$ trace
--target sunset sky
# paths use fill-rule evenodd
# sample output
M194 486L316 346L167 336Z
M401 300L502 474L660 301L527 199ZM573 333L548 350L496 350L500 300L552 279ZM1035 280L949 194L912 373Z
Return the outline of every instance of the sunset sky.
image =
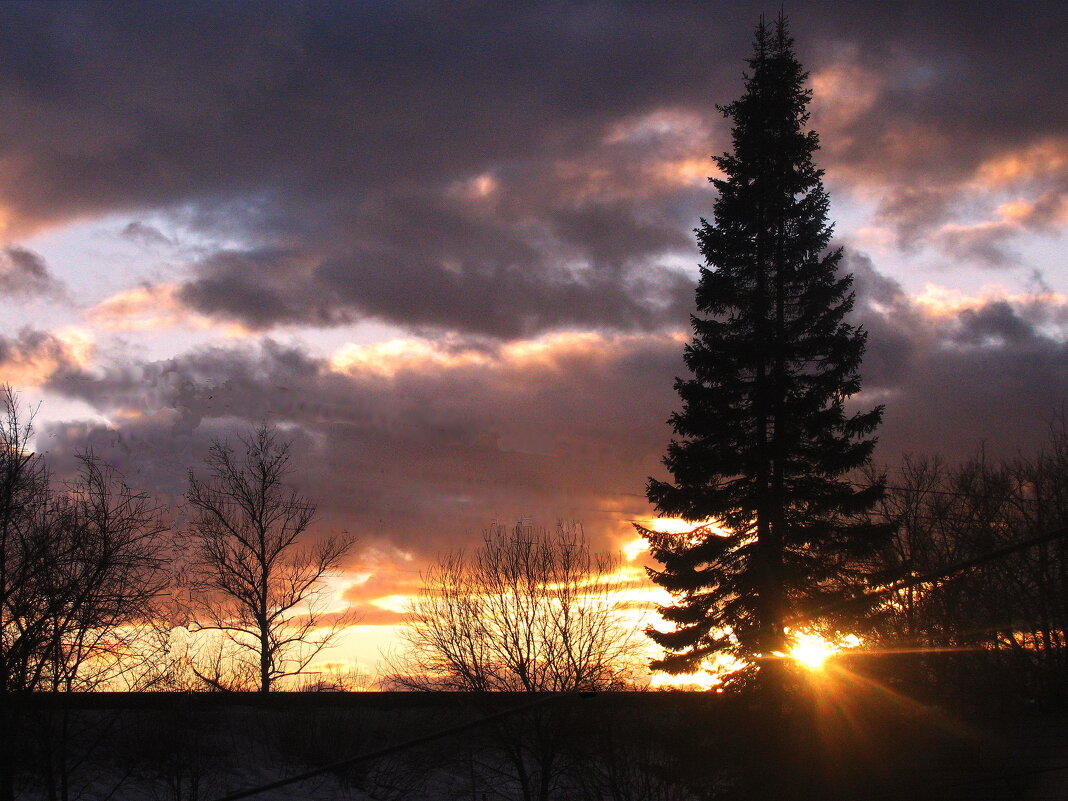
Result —
M175 502L210 440L272 421L294 440L300 467L293 480L319 502L318 531L348 530L360 540L336 589L362 616L352 650L370 663L427 562L443 550L473 545L491 521L580 519L599 547L619 550L636 538L630 522L649 520L644 481L661 469L699 261L692 230L712 208L711 155L729 148L728 127L715 107L739 96L755 20L779 4L662 1L654 3L18 3L0 5L0 376L39 408L37 445L63 475L77 450L88 446L123 470L130 483ZM811 110L838 238L856 280L856 319L870 332L859 403L887 405L875 461L893 467L904 452L967 456L983 441L995 455L1033 449L1068 396L1068 57L1064 3L789 3L785 6L814 94Z

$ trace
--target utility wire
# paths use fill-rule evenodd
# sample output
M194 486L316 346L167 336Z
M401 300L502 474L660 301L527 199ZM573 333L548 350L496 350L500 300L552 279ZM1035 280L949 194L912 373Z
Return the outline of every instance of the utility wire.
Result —
M502 719L561 698L583 694L574 692L544 695L536 700L528 703L386 747L346 758L312 770L281 779L277 781L220 797L215 801L236 801L296 783L367 760L372 760L472 729L493 721ZM964 560L864 593L863 598L871 598L895 592L919 584L934 583L960 572L1000 558L1058 539L1068 537L1068 528L1061 528ZM830 611L840 603L812 612L808 617L815 617ZM851 603L857 599L850 599L844 603Z
M785 622L789 625L803 623L859 602L890 594L920 584L932 584L951 577L960 572L1057 539L1068 538L1068 528L1061 528L1005 546L975 557L960 561L913 576L910 576L885 586L871 589L858 596L836 601L809 611L802 615L794 615Z
M957 573L1054 540L1068 537L1068 528L1060 528L994 550L978 556L964 560L914 576L909 577L884 587L865 592L864 597L874 597L895 592L919 584L934 583Z
M1068 764L997 774L952 782L935 784L927 788L933 793L978 785L1002 782L1009 784L1015 780L1053 773L1068 771ZM901 798L897 792L885 789L880 792L876 791L875 798L882 799Z
M333 771L351 766L362 761L372 760L453 735L548 703L561 698L586 695L584 691L546 694L531 702L514 707L460 724L375 750L355 755L303 773L290 776L273 782L248 789L235 792L219 798L214 801L236 801L306 780Z
M987 777L982 777L937 786L942 789L958 788L968 786L999 781L1007 781L1051 773L1060 772L1068 770L1068 764L1060 765L1001 774Z

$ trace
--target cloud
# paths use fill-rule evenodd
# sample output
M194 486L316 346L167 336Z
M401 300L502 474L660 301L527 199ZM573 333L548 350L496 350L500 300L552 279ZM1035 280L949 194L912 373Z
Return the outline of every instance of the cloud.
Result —
M665 422L677 403L672 378L682 374L683 333L618 334L566 332L525 340L403 338L384 343L342 345L326 358L267 340L194 350L169 360L94 365L93 371L55 371L48 389L93 404L112 424L54 426L47 433L57 455L89 444L145 484L177 498L183 490L186 470L203 458L210 436L226 437L265 420L278 424L295 441L299 470L293 479L320 501L321 530L347 530L359 536L361 550L353 562L373 576L348 590L348 600L363 602L406 593L412 576L395 576L362 561L371 552L388 553L373 564L413 560L412 571L443 550L475 544L488 523L529 514L549 526L559 519L580 519L599 546L616 549L633 537L628 522L650 514L642 492L647 476L664 474L660 462L671 433ZM887 405L877 460L894 463L903 451L940 452L951 458L967 455L983 437L996 454L1036 447L1045 435L1045 421L1068 395L1065 299L1050 292L1013 296L993 286L976 298L932 288L917 302L859 253L849 254L857 295L855 318L869 333L858 406Z
M1068 166L1068 139L1056 137L1048 137L1021 147L1004 149L980 163L976 171L976 179L981 185L994 187L1014 185L1030 181L1041 181L1052 175L1063 175Z
M51 273L43 258L37 253L17 246L11 245L0 250L0 292L13 296L25 298L38 297L54 299L63 299L66 295L65 287Z
M948 222L938 225L939 219L946 216L920 202L909 214L927 214L926 222L922 223L917 219L904 223L914 231L921 226L926 230L932 230L929 239L957 261L968 261L987 267L1002 268L1019 264L1020 257L1010 249L1011 242L1028 233L1059 234L1061 228L1068 223L1068 170L1065 174L1065 191L1047 190L1031 199L1020 198L1000 204L993 211L993 218L967 224ZM899 215L899 222L905 222L905 215ZM943 192L938 195L943 198L948 194Z
M938 243L947 254L958 260L965 260L991 267L1000 267L1013 266L1019 263L1019 257L1007 248L1007 242L1020 233L1022 228L1010 221L998 220L966 225L948 223L940 227L932 238Z
M1052 147L1048 142L1019 151L1000 149L984 161L978 153L974 162L947 175L921 168L915 180L899 183L889 181L873 166L867 178L857 178L870 184L869 193L880 194L878 220L895 228L898 246L910 251L925 244L937 246L958 263L969 261L986 267L1013 267L1020 261L1007 245L1024 234L1060 235L1068 222L1068 158L1051 155L1050 149L1068 154L1068 140ZM919 145L926 152L939 152L946 149Z
M375 566L373 574L364 573L346 589L343 595L344 600L353 603L365 603L376 600L396 596L407 596L417 594L423 585L420 571L411 567L411 563L399 558L394 564L380 564L373 553L364 552L362 566L366 569L369 562Z
M0 336L0 380L18 389L40 386L58 375L73 371L79 371L88 364L93 352L93 343L86 331L71 326L53 333L24 326L15 336Z
M681 221L653 220L629 205L594 204L541 210L542 219L527 231L511 222L453 206L447 192L369 202L336 241L294 246L213 253L194 266L198 276L182 288L180 298L197 312L236 320L249 327L264 329L280 324L332 325L370 317L409 327L459 331L506 338L531 336L543 331L572 325L646 331L684 320L692 296L692 277L649 260L691 244Z
M181 287L175 284L157 284L141 286L120 291L85 311L84 318L89 325L99 329L117 331L157 332L179 327L206 329L219 324L212 318L192 312L179 298ZM240 326L232 323L223 327L229 335L239 336L247 332Z
M862 369L864 391L857 402L870 398L887 406L876 458L892 465L903 452L940 453L951 459L966 457L984 440L992 453L1011 455L1039 447L1045 439L1047 422L1061 407L1068 394L1068 298L1040 287L1034 294L1013 294L993 284L976 297L930 284L922 295L912 299L891 279L879 274L862 254L850 254L847 267L856 275L857 308L854 317L868 330L868 347Z
M123 215L122 238L167 253L166 275L116 293L86 313L86 321L108 333L224 325L246 336L162 359L88 357L59 334L23 333L3 339L5 371L92 405L111 422L55 424L48 432L56 455L91 443L146 485L176 496L209 441L267 419L286 426L303 454L298 479L322 498L324 527L353 527L368 545L387 543L421 557L477 536L494 516L579 517L602 543L616 543L629 518L649 513L641 488L660 468L687 321L697 258L690 230L711 205L712 155L730 147L728 125L713 106L739 95L756 7L678 1L654 4L289 4L262 9L212 3L130 5L120 14L92 5L0 5L0 203L7 239L81 220ZM802 60L813 71L814 117L831 190L877 206L881 217L868 233L911 248L937 248L975 263L1008 264L1022 234L1057 235L1065 224L1068 87L1063 80L1062 4L1036 2L1025 13L984 13L944 0L921 14L897 0L841 10L832 4L802 1L791 11ZM1038 440L1042 420L1064 397L1065 308L1051 293L913 297L856 252L857 319L869 333L862 403L887 403L881 450L963 451L985 435L1005 451ZM404 332L391 343L340 345L329 354L280 345L267 337L280 327L340 327L366 319L386 321ZM12 281L40 295L50 273L13 246L7 250Z
M355 620L356 624L362 626L397 626L407 622L408 616L404 612L391 609L386 609L373 604L353 604L343 616L345 621ZM325 619L323 623L329 623Z
M323 526L353 531L365 546L386 544L426 556L462 540L475 541L490 522L530 513L550 526L558 519L583 519L599 542L612 544L646 505L640 494L646 475L656 469L668 432L664 423L673 405L671 380L681 365L681 342L666 336L607 337L590 334L489 349L483 359L448 366L435 354L421 360L406 352L393 370L369 369L358 359L321 360L277 345L200 350L176 359L123 366L98 365L92 373L57 376L49 389L91 403L112 420L112 426L58 427L47 432L56 451L72 451L87 444L136 473L136 481L179 495L187 468L203 455L207 440L270 419L296 436L301 470L296 479L321 499Z
M4 10L19 37L0 37L9 68L0 77L0 129L8 126L0 196L10 210L9 236L120 210L147 209L193 229L218 246L191 265L195 273L179 295L193 310L261 329L296 323L334 326L369 316L408 326L452 329L502 337L525 336L571 324L644 331L681 319L676 301L687 279L662 265L664 253L688 246L692 216L676 199L702 181L700 163L710 152L702 122L715 110L679 110L679 101L708 84L697 67L727 33L695 31L686 5L650 10L594 6L567 8L479 7L308 5L259 14L204 3L177 10L157 3L123 15L104 14L90 5L69 16L22 8ZM166 244L159 230L135 221L122 234L143 244ZM621 125L632 127L605 145L602 140ZM588 190L576 193L579 172L587 178ZM22 47L23 36L41 43L35 50Z
M175 244L174 240L164 234L157 227L138 221L131 221L118 233L121 237L144 247L172 246Z
M293 325L333 326L372 317L409 328L520 339L571 326L620 331L654 331L684 324L689 274L676 265L694 260L689 230L710 201L704 178L715 171L709 156L729 147L727 125L713 106L737 96L756 7L713 7L681 1L651 5L598 3L449 7L430 4L297 4L259 11L214 4L142 4L112 15L98 7L8 6L1 11L0 133L4 142L0 189L9 238L74 220L122 212L165 219L167 230L189 229L203 246L177 296L191 311L261 330ZM815 124L824 134L820 161L834 184L878 203L901 243L954 248L972 258L1001 260L1014 230L939 232L942 225L975 226L1008 201L1033 205L1036 212L1012 220L1028 230L1060 231L1065 184L1063 88L1060 44L1048 35L1064 11L1054 4L1035 3L1025 15L964 13L947 1L919 16L897 1L859 8L846 16L819 2L798 3L792 18L803 61L813 70ZM166 246L173 238L137 219L121 235L148 247Z
M1023 14L974 13L946 2L938 13L958 20L953 26L940 26L934 16L910 14L895 2L855 9L848 18L812 27L818 43L812 60L813 120L824 148L820 158L833 185L877 205L882 221L895 227L899 245L907 249L928 245L953 247L957 242L929 239L945 222L967 226L999 217L994 210L1008 199L1059 204L1068 196L1068 148L1065 86L1051 77L1064 69L1052 31L1065 21L1064 9L1045 2ZM974 255L982 262L1005 254L979 250ZM1043 233L1057 233L1064 220L1044 228Z
M959 314L960 331L955 337L956 342L968 345L989 345L1001 343L1017 347L1034 345L1040 339L1034 325L1020 314L1005 300L989 302L976 308L965 309Z

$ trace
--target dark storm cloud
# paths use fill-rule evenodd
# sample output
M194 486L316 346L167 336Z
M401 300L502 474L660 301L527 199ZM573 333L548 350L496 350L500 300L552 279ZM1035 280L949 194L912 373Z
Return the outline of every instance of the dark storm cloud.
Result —
M666 2L653 4L8 4L0 12L0 192L14 232L115 211L156 210L229 244L197 262L181 297L196 310L264 329L278 323L334 324L368 316L415 327L434 326L508 337L571 324L646 331L679 321L683 279L657 267L668 253L692 254L688 231L711 204L699 161L728 146L715 104L736 97L757 5ZM816 108L826 149L820 158L834 181L878 186L885 214L907 241L954 217L980 166L1016 150L1036 169L1016 181L1058 221L1066 167L1056 160L1065 132L1065 52L1056 34L1065 18L1059 3L1031 3L1025 13L996 13L971 3L853 5L845 15L836 4L811 2L790 9L802 59L823 82L836 114ZM1002 251L972 249L978 257L1001 258ZM151 239L148 229L134 228L126 235Z
M123 238L146 247L163 246L171 246L175 244L173 240L165 235L157 227L138 221L133 221L124 226L120 233Z
M940 453L952 459L968 456L983 441L991 453L1006 455L1033 453L1044 442L1048 424L1062 409L1068 393L1068 348L1061 342L1032 333L1012 342L996 337L958 347L932 348L915 368L907 383L886 397L887 409L880 457L892 463L900 452Z
M869 391L874 387L896 387L906 380L923 346L922 340L917 340L915 333L926 329L926 324L921 313L916 309L898 284L875 269L870 259L860 253L847 250L843 265L854 277L854 290L856 297L854 317L867 333L865 358L863 364L864 388Z
M57 299L64 297L66 293L62 284L51 273L48 266L40 255L32 251L15 246L8 246L0 250L0 293L22 299L33 297L40 297Z
M71 372L54 377L49 389L90 402L119 422L111 427L53 425L43 434L53 452L67 454L87 445L122 467L133 480L178 497L188 467L202 457L209 437L230 435L266 419L283 426L297 441L300 484L321 500L322 525L357 532L366 546L385 543L426 556L463 540L474 541L491 521L531 514L549 526L557 519L584 519L595 538L627 532L624 521L644 512L643 481L655 468L668 431L664 422L672 406L671 381L681 365L681 344L669 337L608 339L563 337L532 353L491 350L470 365L436 366L432 360L387 376L375 370L336 371L299 351L274 345L244 350L207 349L167 361L114 367L94 374Z
M25 326L14 336L0 335L0 383L11 382L10 374L16 371L26 370L32 372L44 371L49 373L56 369L73 367L76 362L67 345L50 333Z
M993 454L1013 455L1034 450L1043 443L1048 423L1061 409L1068 394L1068 346L1064 341L1066 329L1063 303L1040 293L1028 301L987 300L956 310L925 310L913 302L894 281L877 273L862 254L851 254L846 264L855 276L857 303L854 317L868 331L868 346L862 369L864 391L857 402L885 403L886 410L876 459L893 465L903 452L941 454L951 459L966 458L983 441Z
M188 468L202 459L210 436L232 436L262 421L274 422L296 440L299 485L320 500L321 528L355 532L366 549L414 554L417 563L456 545L473 543L494 518L507 522L528 513L547 525L558 519L581 519L599 544L617 543L628 533L627 522L651 513L642 493L648 475L663 476L660 461L671 433L664 421L679 402L672 389L673 376L684 374L681 338L663 335L615 336L571 333L513 346L463 340L442 344L416 340L402 346L367 345L327 361L279 344L200 349L169 360L102 367L88 373L71 368L55 371L49 389L90 403L114 421L113 426L50 425L44 438L57 456L90 445L140 483L178 498ZM849 255L858 299L854 316L869 334L859 406L887 405L876 461L893 465L904 451L967 457L982 439L996 455L1032 450L1042 442L1047 422L1068 395L1068 347L1047 332L1064 329L1064 309L1055 298L1039 295L1027 302L989 301L935 314L911 301L893 280L877 272L862 254ZM374 586L353 592L364 598L379 597Z
M328 324L350 320L355 315L332 300L332 294L319 286L313 287L304 272L301 259L292 252L275 249L259 249L246 251L220 251L202 260L197 267L202 277L183 285L180 292L180 300L204 314L236 319L252 329L265 329L279 323L301 323Z
M1011 346L1024 347L1033 345L1040 340L1033 324L1025 319L1005 301L991 301L975 309L966 309L959 314L960 330L954 341L967 345L981 345L993 342L1003 342Z

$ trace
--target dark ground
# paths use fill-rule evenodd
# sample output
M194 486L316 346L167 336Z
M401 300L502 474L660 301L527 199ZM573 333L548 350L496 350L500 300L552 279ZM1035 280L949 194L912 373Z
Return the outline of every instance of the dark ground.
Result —
M807 696L772 710L750 698L686 692L604 693L591 697L556 697L519 713L389 755L328 772L315 780L260 796L265 799L492 799L522 798L631 801L785 798L810 799L937 799L941 801L1068 798L1068 720L1064 711L998 695L918 701L909 694L845 671L832 671L811 681ZM390 693L281 693L270 695L96 693L83 695L38 695L5 699L18 773L16 798L202 801L529 704L530 696Z

